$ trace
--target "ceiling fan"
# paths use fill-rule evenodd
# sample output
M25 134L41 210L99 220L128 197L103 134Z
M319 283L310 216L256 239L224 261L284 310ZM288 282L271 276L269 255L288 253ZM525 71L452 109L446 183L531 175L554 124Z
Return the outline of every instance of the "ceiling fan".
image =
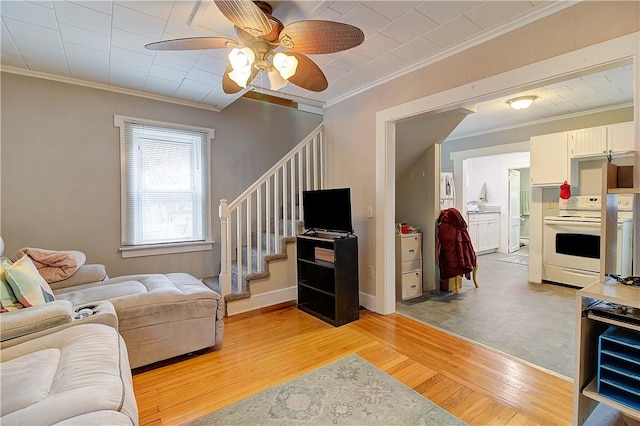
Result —
M307 90L318 92L325 90L328 86L327 78L320 69L306 54L324 54L337 52L349 49L359 45L364 41L364 33L358 28L351 25L332 21L314 20L297 21L285 26L276 18L271 15L273 10L270 4L264 1L236 0L213 0L223 15L233 23L239 41L222 37L193 37L159 41L144 45L149 50L191 50L233 48L228 56L231 63L224 72L222 83L223 91L229 94L238 92L244 88L262 71L267 71L272 91L285 87L288 81Z

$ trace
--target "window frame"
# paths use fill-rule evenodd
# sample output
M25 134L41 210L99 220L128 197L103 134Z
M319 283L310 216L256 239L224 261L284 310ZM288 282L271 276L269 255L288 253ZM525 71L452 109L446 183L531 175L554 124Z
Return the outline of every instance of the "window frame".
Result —
M119 115L114 115L114 126L119 128L121 183L121 199L120 203L121 217L120 249L121 257L125 258L183 253L212 250L215 242L211 239L212 231L211 172L211 147L215 133L214 129L139 118ZM207 228L204 233L204 240L180 242L167 242L150 244L130 245L123 244L127 237L127 214L126 209L127 189L126 144L125 134L127 122L133 122L145 125L206 133L206 154L201 153L206 164L206 176L209 205L204 218Z

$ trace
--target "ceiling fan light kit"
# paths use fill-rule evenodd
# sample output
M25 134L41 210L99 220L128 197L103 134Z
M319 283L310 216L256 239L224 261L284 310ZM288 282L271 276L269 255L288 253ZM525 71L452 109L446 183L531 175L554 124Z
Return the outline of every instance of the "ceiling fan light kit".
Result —
M217 37L194 37L160 41L147 44L146 48L152 50L181 50L233 48L228 56L231 65L225 71L222 82L223 92L230 94L244 90L260 71L267 71L271 90L278 90L286 86L288 82L305 89L317 92L323 91L329 86L324 74L320 69L306 54L322 54L340 52L360 45L364 40L364 34L359 28L346 24L332 21L310 20L297 21L285 26L271 15L273 7L264 1L234 0L213 0L223 15L235 25L236 33L240 41ZM287 49L283 52L273 52L280 47Z

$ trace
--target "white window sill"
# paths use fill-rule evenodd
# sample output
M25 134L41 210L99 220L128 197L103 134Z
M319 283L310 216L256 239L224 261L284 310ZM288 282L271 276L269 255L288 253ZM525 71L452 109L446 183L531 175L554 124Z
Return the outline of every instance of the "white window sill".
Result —
M148 245L136 246L128 246L120 248L121 256L123 258L128 258L161 255L183 253L212 250L215 241L202 241L198 242L171 243Z

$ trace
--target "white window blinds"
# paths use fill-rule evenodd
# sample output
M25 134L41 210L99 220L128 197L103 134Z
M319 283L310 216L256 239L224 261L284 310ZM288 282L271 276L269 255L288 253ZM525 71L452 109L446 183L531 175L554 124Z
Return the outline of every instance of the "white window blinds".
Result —
M124 131L123 200L123 223L122 242L123 246L132 246L171 243L204 241L209 239L210 214L209 185L209 139L207 131L198 129L191 130L187 129L167 127L135 121L123 120Z

